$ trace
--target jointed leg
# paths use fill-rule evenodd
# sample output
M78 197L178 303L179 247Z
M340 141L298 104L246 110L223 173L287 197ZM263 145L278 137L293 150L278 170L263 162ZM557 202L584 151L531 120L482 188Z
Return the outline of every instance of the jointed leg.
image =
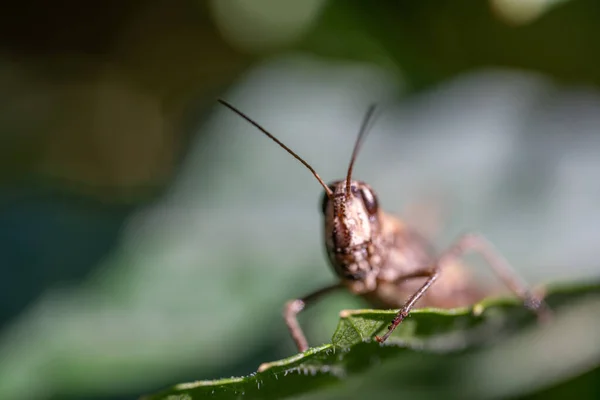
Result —
M291 300L286 303L284 310L284 317L290 333L298 348L299 353L308 350L308 344L305 336L297 320L297 314L305 308L323 296L343 287L342 283L336 283L336 284L322 288L300 299Z
M550 311L545 302L534 295L529 287L510 266L510 265L491 244L483 236L475 234L468 234L461 237L458 241L439 257L438 261L435 267L431 272L429 278L417 292L413 294L400 310L389 326L386 334L382 337L375 337L380 342L384 342L391 334L394 330L408 315L414 305L438 278L441 270L447 265L455 262L468 251L475 251L480 253L495 273L511 291L524 301L524 305L536 313L539 319L544 320L550 316Z
M430 274L428 279L421 287L418 291L413 294L403 306L388 327L388 330L382 337L376 336L376 340L382 344L392 333L399 324L406 318L416 302L420 299L433 283L438 279L439 275L439 268L435 268Z

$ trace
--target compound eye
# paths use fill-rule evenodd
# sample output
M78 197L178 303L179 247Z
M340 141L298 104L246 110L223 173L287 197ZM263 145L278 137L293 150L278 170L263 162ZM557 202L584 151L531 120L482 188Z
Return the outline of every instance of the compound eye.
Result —
M361 187L360 191L363 203L367 211L371 216L375 215L378 211L378 201L376 196L370 188L366 187Z
M321 202L321 208L323 215L325 215L329 201L330 200L325 191L324 191L322 195ZM335 186L333 185L329 185L330 190L333 191L335 190Z

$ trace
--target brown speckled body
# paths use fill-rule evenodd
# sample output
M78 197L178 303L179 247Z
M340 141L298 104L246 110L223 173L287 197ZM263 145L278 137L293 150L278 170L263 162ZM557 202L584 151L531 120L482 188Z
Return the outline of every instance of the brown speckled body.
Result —
M431 244L416 231L394 216L386 213L377 206L375 213L369 213L362 202L362 194L367 191L376 199L376 195L366 183L358 181L351 182L351 199L345 199L345 181L336 181L328 185L335 195L331 202L324 196L324 239L327 255L334 270L347 288L353 293L361 296L376 308L397 308L403 305L407 298L422 286L428 276L420 276L422 272L432 270L437 258ZM462 264L455 263L446 267L436 284L436 290L429 291L418 301L417 306L427 306L445 308L469 305L483 297L485 293Z

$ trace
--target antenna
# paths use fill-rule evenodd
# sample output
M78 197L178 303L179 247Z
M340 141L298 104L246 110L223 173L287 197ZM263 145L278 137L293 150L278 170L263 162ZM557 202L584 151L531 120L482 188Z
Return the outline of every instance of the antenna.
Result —
M290 154L304 165L308 169L309 169L314 176L325 190L328 198L332 198L333 194L332 190L327 186L315 170L303 159L288 147L280 141L260 125L248 116L226 101L222 99L218 99L218 102L222 104L243 118L257 128L267 136Z
M358 136L356 140L348 168L346 180L346 195L348 199L351 194L351 180L354 163L355 161L363 141L371 126L369 123L372 119L376 106L375 104L371 104L368 109L363 120Z

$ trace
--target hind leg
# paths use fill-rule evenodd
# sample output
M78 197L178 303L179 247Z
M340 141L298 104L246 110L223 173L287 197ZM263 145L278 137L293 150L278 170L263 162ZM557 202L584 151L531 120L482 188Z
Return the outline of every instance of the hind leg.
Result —
M551 316L551 312L542 298L538 297L513 269L500 253L483 236L476 234L467 234L460 238L438 258L436 265L431 270L428 278L423 284L406 302L392 321L385 336L375 338L382 343L390 336L395 329L408 315L414 306L440 277L440 272L447 266L457 262L466 253L472 251L480 253L494 272L507 287L517 296L522 299L525 307L535 312L539 320L546 320Z

